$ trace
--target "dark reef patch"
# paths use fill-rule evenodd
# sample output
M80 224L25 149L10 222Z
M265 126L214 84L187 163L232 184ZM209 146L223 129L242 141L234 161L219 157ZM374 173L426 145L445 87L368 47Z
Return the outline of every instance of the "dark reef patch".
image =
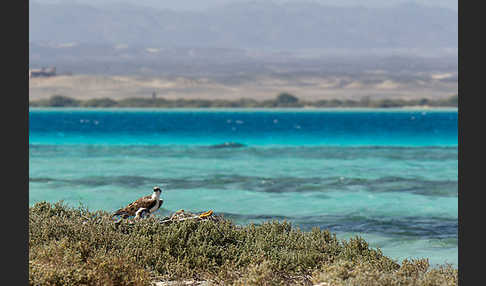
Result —
M246 147L246 145L241 143L235 142L225 142L221 144L217 144L209 146L209 148L215 149L228 148L239 148Z

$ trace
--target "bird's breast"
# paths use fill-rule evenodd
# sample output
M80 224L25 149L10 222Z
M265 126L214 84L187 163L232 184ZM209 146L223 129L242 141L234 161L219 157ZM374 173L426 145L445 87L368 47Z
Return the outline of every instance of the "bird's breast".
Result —
M158 200L157 201L153 208L151 209L150 210L151 213L157 210L158 210L159 206L160 208L161 202L162 201Z

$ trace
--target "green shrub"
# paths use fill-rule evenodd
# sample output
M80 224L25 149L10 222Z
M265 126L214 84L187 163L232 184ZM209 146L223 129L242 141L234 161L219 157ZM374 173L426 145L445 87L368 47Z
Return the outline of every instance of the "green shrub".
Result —
M428 271L428 262L421 261L403 262L401 266L393 260L383 255L379 249L372 249L360 236L347 241L338 241L335 235L326 230L315 228L307 233L294 228L287 222L270 221L259 225L237 226L227 219L220 222L207 221L201 222L187 221L165 225L154 217L133 223L126 221L116 224L109 218L109 214L103 211L91 212L84 208L68 208L61 202L53 204L42 202L29 207L29 277L31 285L148 285L155 277L167 279L191 279L208 280L224 285L299 285L326 281L341 285L362 285L372 282L376 285L457 285L457 271L449 266Z
M332 264L323 265L322 269L314 272L312 281L316 284L324 282L328 285L334 285L338 286L345 285L380 285L384 286L391 285L425 285L430 286L435 285L439 286L454 285L458 285L458 271L449 265L441 266L437 269L428 270L429 265L428 260L424 259L408 261L404 260L399 268L395 270L387 271L376 267L369 262L359 259L355 261L347 260L339 260Z
M82 102L81 105L81 106L86 107L104 107L102 108L110 107L114 107L118 105L118 102L109 98L102 98L100 99L90 99Z
M154 101L153 99L145 98L126 98L118 101L118 105L121 107L153 107L154 105Z
M79 101L72 98L60 95L54 95L49 98L50 99L46 102L47 104L47 106L54 107L78 107L79 105Z
M293 95L292 95L288 93L280 93L277 97L275 101L277 106L288 107L296 107L301 106L298 104L299 100L299 99Z
M214 100L198 99L181 99L169 100L162 98L127 98L116 101L108 98L92 99L80 101L64 96L56 95L47 100L29 101L29 107L119 107L173 108L270 108L291 107L295 108L302 107L316 107L320 108L325 107L331 108L338 107L356 107L387 108L411 106L417 106L454 107L458 107L458 96L454 95L446 99L431 100L426 98L418 100L388 99L376 100L372 100L368 97L363 98L358 101L349 99L345 100L334 99L326 100L321 100L308 102L300 100L294 95L287 93L281 93L274 99L259 101L252 99L225 100L219 99Z

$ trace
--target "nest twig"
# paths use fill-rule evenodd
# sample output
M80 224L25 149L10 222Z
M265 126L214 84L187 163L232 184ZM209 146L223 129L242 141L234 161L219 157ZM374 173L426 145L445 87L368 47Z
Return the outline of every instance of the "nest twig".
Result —
M213 214L212 210L199 214L195 214L187 211L181 210L179 210L170 216L166 217L161 220L161 223L165 224L169 224L175 222L179 222L188 220L205 221L223 221L222 217Z

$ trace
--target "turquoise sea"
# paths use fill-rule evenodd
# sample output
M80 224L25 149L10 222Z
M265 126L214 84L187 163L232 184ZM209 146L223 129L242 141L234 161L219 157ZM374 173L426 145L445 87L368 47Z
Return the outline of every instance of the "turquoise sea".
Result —
M457 109L442 110L211 110L74 109L29 109L29 203L64 200L66 204L76 207L81 204L92 210L100 209L113 211L141 196L149 194L154 185L163 186L164 204L158 215L164 216L181 209L197 212L210 210L232 219L238 224L258 223L274 219L290 221L295 226L307 231L315 227L331 230L344 239L358 235L369 241L372 247L380 247L384 254L400 261L405 258L428 258L433 265L451 263L457 267L458 257L458 154Z

